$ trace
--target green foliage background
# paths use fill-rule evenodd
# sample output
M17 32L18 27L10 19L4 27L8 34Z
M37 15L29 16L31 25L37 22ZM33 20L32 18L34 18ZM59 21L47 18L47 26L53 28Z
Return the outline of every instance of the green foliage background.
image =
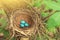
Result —
M56 31L56 28L58 28L59 27L60 28L60 0L32 0L32 3L31 4L33 7L37 7L38 9L41 8L40 12L43 18L46 18L47 16L48 18L47 21L45 23L46 24L46 30L53 33L56 33L57 31ZM0 33L4 33L5 37L8 37L9 36L9 32L7 30L4 29L6 27L7 24L6 19L0 18L0 23L2 23L2 26L0 26ZM47 34L46 33L44 37L42 36L37 35L37 40L48 40L48 37L50 40L57 40L55 38L52 38L52 39L49 36L47 36ZM0 10L0 14L2 14L6 16L5 12L4 12L4 10ZM53 14L53 15L49 16L50 14ZM49 10L53 10L49 12ZM59 38L60 36L58 37ZM43 7L43 8L42 7ZM49 17L48 16L49 16ZM59 39L58 40L59 40Z

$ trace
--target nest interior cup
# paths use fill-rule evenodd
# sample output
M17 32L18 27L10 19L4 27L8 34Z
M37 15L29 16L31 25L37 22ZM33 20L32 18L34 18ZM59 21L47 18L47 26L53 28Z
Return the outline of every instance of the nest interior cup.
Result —
M34 23L32 21L31 23L31 18L29 16L25 15L20 15L19 18L15 18L18 19L17 22L19 26L19 22L22 20L23 20L27 23L31 25L30 26Z
M36 31L36 25L38 24L36 22L37 22L37 17L36 17L36 14L34 12L32 12L33 10L31 10L27 8L16 9L15 11L13 11L13 24L14 24L14 27L13 28L16 28L14 30L24 35L32 35L35 34ZM21 22L21 21L23 21ZM23 23L23 24L22 24ZM23 26L22 25L23 25Z
M34 26L34 23L32 17L28 15L30 13L24 12L21 11L20 13L19 9L15 14L15 15L14 19L15 17L14 21L19 28L22 29L28 29L32 27L33 24ZM23 26L21 22L22 21L26 23L23 23ZM22 26L24 27L21 27Z

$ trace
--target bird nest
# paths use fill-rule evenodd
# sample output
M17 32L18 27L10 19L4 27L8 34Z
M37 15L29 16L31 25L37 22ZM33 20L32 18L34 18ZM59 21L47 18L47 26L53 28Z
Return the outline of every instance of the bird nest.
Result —
M11 17L10 16L11 22L11 27L10 25L12 31L13 30L11 33L13 33L13 35L17 36L21 36L30 37L34 35L35 35L38 30L38 26L39 28L41 24L40 20L41 22L41 17L39 15L41 14L39 13L33 8L27 7L29 8L20 8L13 11ZM29 27L22 27L24 28L20 27L20 25L19 24L21 20L24 20L31 25L27 26Z

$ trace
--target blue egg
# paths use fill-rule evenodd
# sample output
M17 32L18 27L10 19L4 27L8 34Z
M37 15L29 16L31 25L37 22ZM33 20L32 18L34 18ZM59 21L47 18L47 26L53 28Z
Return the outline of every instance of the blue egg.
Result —
M25 21L23 20L21 20L20 23L25 24Z
M21 26L22 28L26 26L24 24L20 24L20 28Z
M21 28L25 27L29 27L29 25L26 21L22 20L20 22L20 27L23 27Z
M25 23L25 27L28 27L30 25L27 23Z

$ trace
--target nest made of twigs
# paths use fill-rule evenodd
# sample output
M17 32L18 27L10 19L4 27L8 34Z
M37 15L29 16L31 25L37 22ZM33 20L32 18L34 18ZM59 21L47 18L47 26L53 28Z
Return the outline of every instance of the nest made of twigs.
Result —
M31 36L35 34L36 33L38 26L39 28L40 22L40 17L38 11L37 13L34 9L27 7L29 8L21 8L17 9L12 12L13 15L12 16L13 21L12 24L13 24L12 28L15 32L19 33L20 36L21 34L27 36ZM19 25L20 20L24 20L30 24L30 26L28 27L20 28Z

